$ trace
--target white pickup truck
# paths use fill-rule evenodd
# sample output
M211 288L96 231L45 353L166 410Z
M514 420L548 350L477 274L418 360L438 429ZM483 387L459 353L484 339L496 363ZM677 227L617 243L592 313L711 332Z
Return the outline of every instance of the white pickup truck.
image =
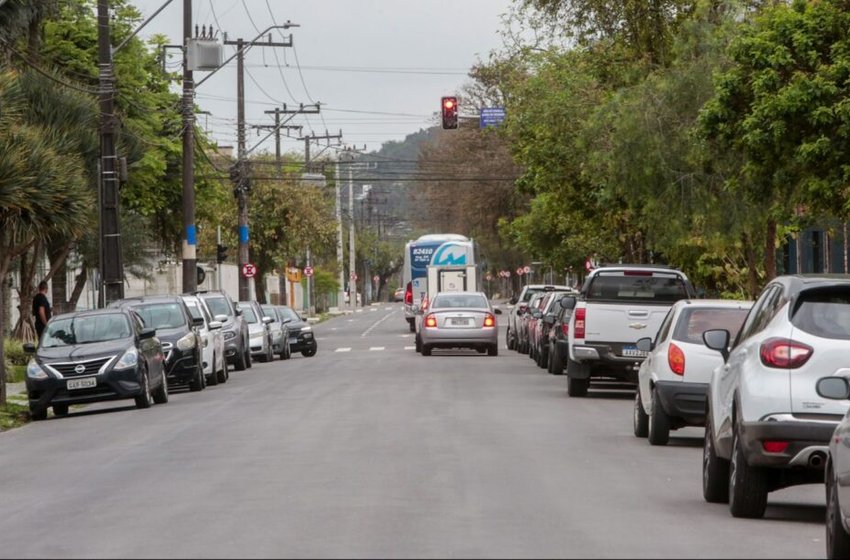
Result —
M563 304L573 310L569 325L568 343L569 353L566 370L568 381L568 395L578 397L586 396L591 378L598 377L614 378L636 384L638 368L647 354L636 347L637 340L649 336L654 338L667 313L676 301L695 297L694 289L684 273L670 267L655 265L610 265L595 269L587 276L578 297L569 297Z

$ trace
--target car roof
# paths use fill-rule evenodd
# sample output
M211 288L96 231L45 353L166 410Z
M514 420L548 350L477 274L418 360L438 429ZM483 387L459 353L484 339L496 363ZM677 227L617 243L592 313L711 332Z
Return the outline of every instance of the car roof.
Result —
M107 308L86 310L64 313L53 316L53 319L66 319L74 317L84 317L114 314L121 314L127 316L132 312L128 309L123 307L110 307L112 308Z
M681 307L708 308L742 308L747 309L751 308L755 301L747 300L710 299L685 299L677 301L674 305Z
M173 303L177 302L184 303L182 297L178 295L145 295L143 296L133 296L120 299L110 303L110 306L120 307L132 306L144 303Z

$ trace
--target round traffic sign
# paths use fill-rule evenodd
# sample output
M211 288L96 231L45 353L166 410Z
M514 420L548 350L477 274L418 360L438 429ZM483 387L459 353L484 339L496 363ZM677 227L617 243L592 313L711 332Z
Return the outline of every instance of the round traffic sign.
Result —
M489 272L485 277L487 281L491 281L492 280L492 276Z
M255 276L257 272L256 266L250 263L246 263L242 268L243 275L247 278L251 278Z
M356 281L358 278L357 274L354 272L353 271L350 275L350 279L354 281Z
M517 275L521 275L520 276L523 274L524 270L522 267L519 267L516 271Z
M523 269L523 273L528 274L531 272L531 267L526 265Z
M308 277L310 277L313 275L314 271L314 269L310 266L306 266L304 269L304 275Z
M372 280L376 283L380 281L380 276L378 275L374 275L376 276L373 276Z

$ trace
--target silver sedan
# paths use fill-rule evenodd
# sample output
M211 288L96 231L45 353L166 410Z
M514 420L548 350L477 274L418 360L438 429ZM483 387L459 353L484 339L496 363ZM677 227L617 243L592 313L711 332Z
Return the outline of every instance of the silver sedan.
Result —
M501 310L492 308L485 294L480 292L441 292L436 295L423 315L419 337L422 356L430 356L434 348L472 348L481 353L487 352L491 356L498 356L498 327L495 315L501 314Z

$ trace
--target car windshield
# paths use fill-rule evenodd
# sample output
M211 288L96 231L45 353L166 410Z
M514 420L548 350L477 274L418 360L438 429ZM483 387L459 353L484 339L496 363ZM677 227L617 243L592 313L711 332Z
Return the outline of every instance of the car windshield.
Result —
M275 322L277 321L277 315L273 307L269 305L260 306L264 315L270 318Z
M248 324L254 324L259 322L255 312L254 311L253 307L246 304L241 306L243 313L243 317Z
M850 289L841 287L823 290L811 290L803 293L799 296L796 306L796 310L791 321L794 326L810 334L824 338L850 340Z
M284 319L289 319L292 321L302 321L301 317L292 309L288 307L281 307L279 308L283 315Z
M142 319L145 326L157 329L172 329L187 325L186 319L179 304L175 303L159 303L155 304L145 304L132 307Z
M529 302L534 295L539 294L548 290L541 288L528 288L523 296L521 301L525 302Z
M682 310L673 336L673 340L697 344L703 344L702 334L707 330L722 329L729 331L732 341L736 338L749 310L748 309L695 308Z
M213 315L225 315L230 317L232 314L226 298L222 297L210 297L206 298L206 302L211 311Z
M455 308L488 308L488 304L487 300L483 295L477 294L443 294L435 297L432 305L432 309Z
M130 323L123 314L105 314L92 316L74 317L53 320L49 323L43 335L40 346L45 348L94 343L127 338L132 335Z
M673 274L661 274L639 271L628 271L624 273L599 274L592 280L586 294L586 301L598 300L605 301L638 301L650 303L671 303L688 297L688 292L684 281L680 276Z

